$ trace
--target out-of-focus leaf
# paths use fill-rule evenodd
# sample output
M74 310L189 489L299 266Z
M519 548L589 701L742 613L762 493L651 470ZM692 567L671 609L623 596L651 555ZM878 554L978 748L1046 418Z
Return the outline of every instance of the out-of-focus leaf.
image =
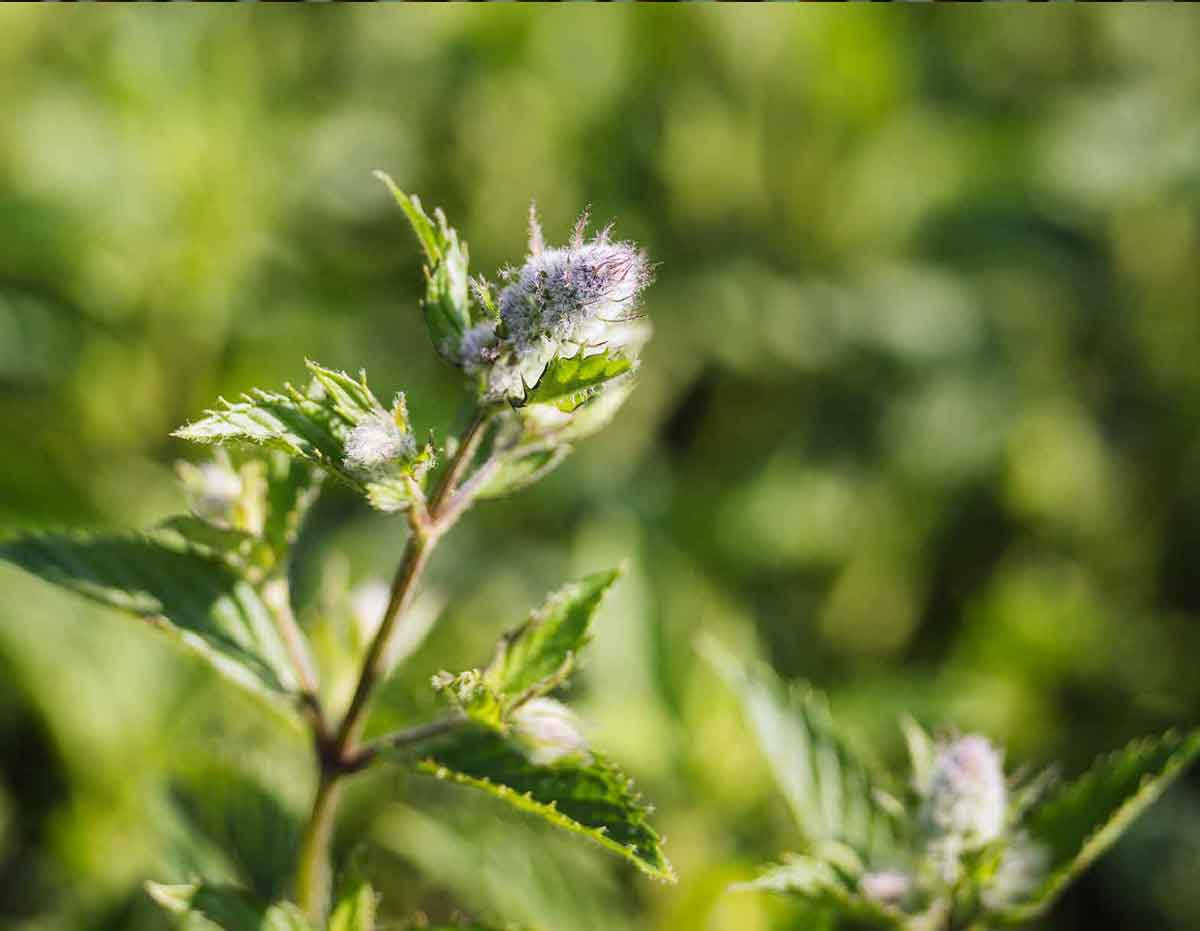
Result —
M42 578L103 604L141 617L182 646L204 658L222 674L255 693L275 701L286 699L289 706L296 691L295 676L274 620L253 586L228 564L175 532L115 536L51 535L24 537L0 544L0 557Z
M377 897L372 885L357 877L342 890L332 912L328 926L328 931L374 931L375 926Z
M551 765L535 766L519 748L495 731L475 727L459 732L435 745L418 764L420 769L439 778L484 791L516 807L539 816L557 826L586 837L635 864L643 873L658 879L674 881L674 874L661 849L661 839L648 820L650 810L633 790L630 780L610 763L592 753L587 760L572 756Z
M399 189L387 174L376 171L376 176L385 184L408 219L424 250L427 262L425 266L426 292L422 305L423 314L433 343L438 353L453 364L459 364L459 348L463 334L472 324L467 245L459 240L457 232L449 226L441 209L435 209L433 220L426 214L418 198Z
M548 449L540 449L527 454L518 454L503 458L490 479L475 496L481 499L499 498L527 488L541 479L555 469L571 452L571 446L561 445Z
M270 900L282 895L292 874L301 833L297 819L274 794L249 776L226 767L210 766L178 777L171 786L171 797L177 809L193 832L209 841L221 852L234 870L238 880L259 897Z
M600 386L630 371L634 363L629 359L606 350L586 356L582 348L575 357L557 356L549 362L536 385L531 387L524 400L524 405L539 404L551 404L566 412L575 410L591 397Z
M854 923L879 930L904 927L906 919L904 914L865 896L859 891L853 878L849 877L834 864L823 858L791 854L785 857L783 863L766 868L763 873L753 880L734 886L735 890L772 892L801 898L813 906L831 911L840 920Z
M415 447L411 455L402 456L370 469L357 468L347 460L347 443L353 430L372 421L386 424L390 418L403 433L411 434L402 397L390 413L382 406L367 386L363 372L358 380L310 361L307 365L316 382L306 395L288 384L282 394L255 389L236 404L222 400L221 408L208 411L205 417L176 431L175 436L205 444L251 443L274 449L327 470L364 496L379 510L394 511L408 505L409 479L420 478L432 463L432 449Z
M878 778L836 730L824 700L812 690L783 683L765 666L749 670L712 640L704 640L703 653L740 698L778 782L809 844L816 847L830 841L842 843L866 856L889 849L897 833L895 809L881 789Z
M238 887L199 883L169 885L150 882L146 884L147 892L162 907L176 914L197 915L223 931L314 931L295 905L288 902L264 903Z
M520 626L509 632L502 638L495 656L484 674L484 682L509 701L547 692L561 682L573 667L577 654L588 641L590 623L605 594L620 576L620 568L590 575L557 590Z
M263 532L263 538L281 558L287 553L297 537L302 519L317 496L324 473L306 462L275 452L267 458L267 509Z
M177 515L162 522L154 531L156 537L161 538L168 534L178 534L190 549L227 563L251 577L264 572L274 565L276 557L274 549L261 539L247 532L216 525L194 515Z
M1024 922L1044 911L1064 888L1106 851L1144 810L1159 797L1200 751L1200 730L1184 736L1170 733L1160 738L1136 741L1095 763L1089 771L1077 779L1059 786L1029 812L1024 824L1032 841L1048 855L1049 874L1032 896L1003 914L1006 921Z

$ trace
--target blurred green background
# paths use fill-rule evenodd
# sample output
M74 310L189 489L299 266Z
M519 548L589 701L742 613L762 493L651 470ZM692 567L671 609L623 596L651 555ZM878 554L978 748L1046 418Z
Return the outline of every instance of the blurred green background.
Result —
M512 500L480 506L437 554L424 609L446 611L445 624L386 695L384 719L421 715L431 672L480 663L496 635L566 577L631 558L572 699L655 804L681 884L657 887L587 846L448 787L386 773L360 784L346 811L343 846L362 838L394 928L418 908L438 919L456 907L556 930L790 928L783 903L723 889L797 840L737 706L692 650L700 630L831 692L835 713L887 762L902 760L896 717L907 709L929 726L979 729L1006 743L1010 764L1063 761L1068 773L1135 735L1200 722L1200 435L1200 15L1185 8L611 8L329 8L3 8L0 29L0 535L34 527L136 528L183 508L171 463L201 453L167 437L217 396L301 378L303 358L369 372L381 397L403 386L419 429L453 427L465 395L429 347L417 309L420 264L410 230L370 170L382 167L464 231L478 272L521 260L530 197L556 240L585 204L662 263L646 307L657 328L636 394L620 417L542 484ZM137 626L0 566L0 926L28 931L166 928L139 883L185 877L204 857L173 803L181 779L216 790L222 766L255 773L300 811L312 789L305 743ZM1200 774L1191 775L1065 898L1047 929L1200 927ZM312 596L389 573L404 531L334 494L321 502L301 573Z

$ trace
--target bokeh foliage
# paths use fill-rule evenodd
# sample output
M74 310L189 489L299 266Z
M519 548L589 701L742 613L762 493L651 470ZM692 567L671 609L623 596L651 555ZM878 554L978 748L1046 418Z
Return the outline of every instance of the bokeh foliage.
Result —
M2 9L0 19L0 485L0 529L142 527L182 508L170 462L196 452L167 435L221 395L302 378L305 356L352 372L365 365L381 398L402 387L420 425L451 421L463 402L456 376L427 351L412 235L370 171L381 167L464 230L479 269L520 260L528 200L536 197L550 238L561 240L584 203L662 263L647 307L656 325L637 390L616 422L520 500L483 505L438 554L423 611L450 611L442 631L410 661L417 672L474 665L510 619L563 579L634 558L602 614L575 703L653 799L681 885L663 888L447 785L380 775L350 793L345 844L370 839L365 865L395 916L420 908L442 921L457 907L556 929L787 929L793 917L780 902L722 891L791 843L789 816L732 698L692 650L701 629L829 692L840 719L898 760L897 715L985 731L1008 746L1012 761L1064 760L1069 772L1130 737L1200 719L1197 545L1200 541L1200 262L1200 17L1186 8L1079 9L612 8ZM128 623L3 567L0 581L0 923L23 930L163 928L141 880L181 881L220 858L177 804L189 774L229 765L273 786L295 813L307 800L302 740ZM1054 928L1192 928L1200 921L1200 784L1193 774L1060 904ZM356 584L391 571L402 531L332 489L318 507L301 579L315 598L342 577ZM385 717L413 721L433 700L423 691L391 688ZM335 544L348 554L331 569L323 556Z

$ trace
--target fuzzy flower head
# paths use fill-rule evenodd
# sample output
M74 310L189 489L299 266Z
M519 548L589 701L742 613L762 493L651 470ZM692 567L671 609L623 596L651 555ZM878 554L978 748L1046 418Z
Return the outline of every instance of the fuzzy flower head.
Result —
M394 461L412 459L416 454L416 441L407 426L407 418L402 397L398 399L391 413L381 410L365 418L352 429L345 441L345 464L348 469L369 473L376 472Z
M500 318L517 349L524 353L546 342L562 347L581 347L605 344L609 335L635 319L641 292L650 282L653 275L644 253L631 242L611 241L609 227L585 242L587 214L578 220L569 245L546 249L537 216L531 209L529 254L521 268L508 271L509 284L501 291L498 304Z
M910 896L914 888L913 880L907 873L893 869L885 869L864 874L859 881L859 889L868 898L887 905L898 905Z
M1007 795L1001 755L984 736L968 735L941 746L934 761L925 801L924 820L934 837L952 840L954 848L963 850L976 849L998 838L1004 830L1007 805Z
M531 762L540 766L548 766L567 759L590 763L591 757L587 741L573 712L560 702L546 698L535 698L522 705L513 715L513 730L515 738L524 748Z

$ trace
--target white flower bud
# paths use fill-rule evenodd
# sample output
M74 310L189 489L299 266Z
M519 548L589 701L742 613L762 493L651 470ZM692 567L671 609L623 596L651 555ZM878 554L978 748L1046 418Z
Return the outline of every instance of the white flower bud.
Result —
M592 760L586 739L582 733L577 719L571 710L558 701L545 698L535 698L522 705L513 715L512 724L514 737L524 748L531 762L540 766L548 766L567 759L573 759L587 764Z
M911 877L902 871L889 869L866 873L859 880L860 891L868 898L887 905L897 905L907 898L912 890L913 884Z
M1046 849L1032 841L1026 833L1022 832L1016 836L1002 854L1000 862L989 884L982 892L982 900L989 909L998 910L1018 901L1033 891L1044 878L1049 858Z
M411 433L401 429L393 415L382 411L372 415L353 428L346 440L344 465L353 470L374 471L394 460L414 457L416 450L416 443Z
M935 837L954 838L964 850L980 847L998 838L1005 827L1007 796L1001 755L984 737L971 735L940 746L930 776L924 811L925 822Z

